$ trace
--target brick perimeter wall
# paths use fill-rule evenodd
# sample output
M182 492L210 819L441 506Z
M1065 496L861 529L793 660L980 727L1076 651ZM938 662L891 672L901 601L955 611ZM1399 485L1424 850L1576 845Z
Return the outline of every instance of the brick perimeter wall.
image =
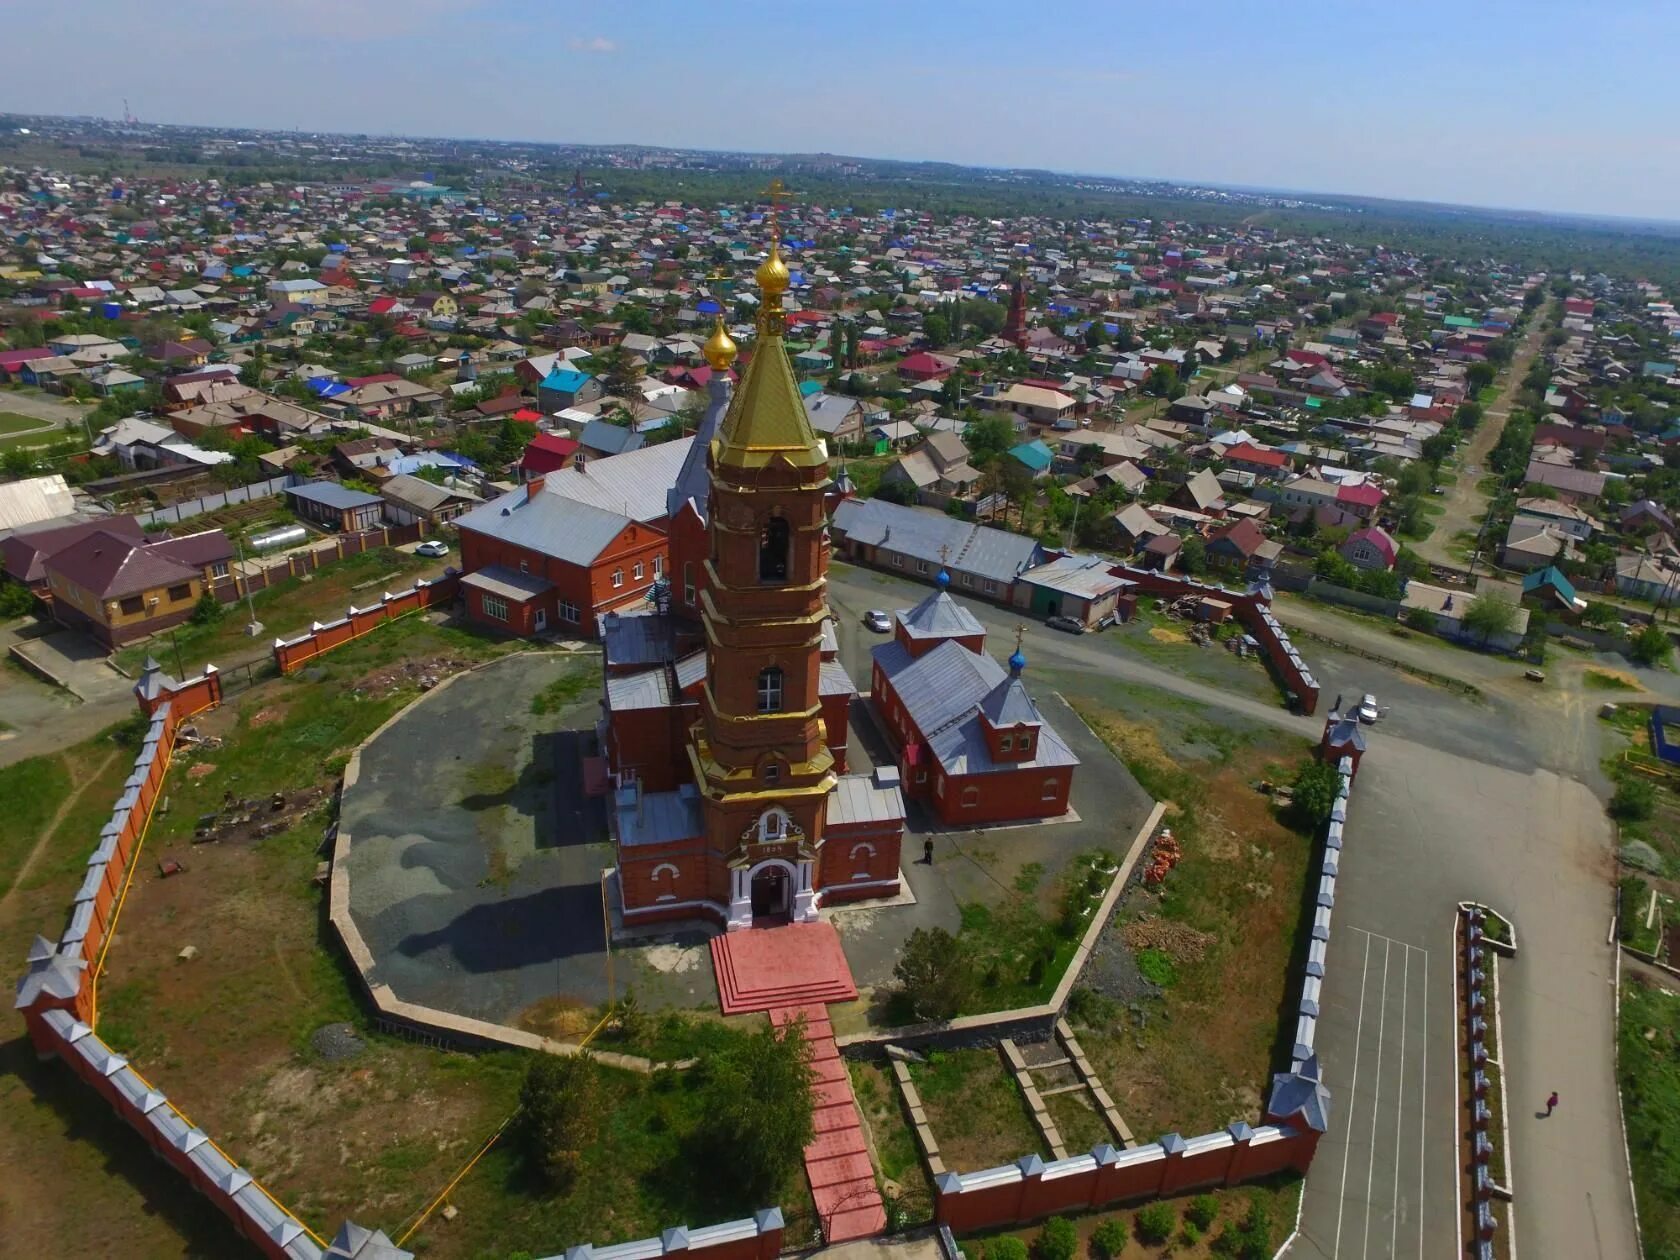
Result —
M275 663L282 673L291 673L316 656L363 636L389 621L410 613L454 601L459 585L459 575L451 573L433 581L419 580L414 588L396 595L384 594L379 604L365 609L350 608L345 617L328 624L317 624L310 632L290 640L276 640L273 649Z

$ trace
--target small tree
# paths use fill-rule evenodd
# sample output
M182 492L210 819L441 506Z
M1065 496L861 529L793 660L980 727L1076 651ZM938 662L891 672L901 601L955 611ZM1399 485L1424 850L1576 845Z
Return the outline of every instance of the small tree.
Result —
M1205 574L1207 567L1206 542L1198 535L1193 533L1186 536L1183 543L1181 554L1186 571L1193 575Z
M906 942L894 970L899 989L916 1018L923 1020L947 1020L955 1017L967 1003L973 991L973 972L970 955L951 933L942 928L916 928Z
M195 606L190 619L193 624L203 626L213 625L221 621L225 612L223 605L208 588L203 593Z
M595 1060L588 1055L562 1056L542 1054L532 1061L521 1090L521 1131L527 1154L555 1189L568 1189L581 1167L585 1155L598 1136L600 1119L606 1108L599 1068Z
M984 1249L985 1260L1027 1260L1028 1250L1023 1240L1014 1235L1004 1235L985 1242Z
M1328 821L1340 788L1341 779L1338 770L1327 762L1314 759L1308 762L1297 772L1291 787L1290 815L1297 825L1314 831Z
M1512 629L1517 619L1517 606L1506 596L1496 591L1474 597L1466 610L1463 620L1466 630L1478 634L1482 643L1487 644L1494 635L1506 633Z
M1665 631L1652 622L1643 628L1630 639L1630 653L1634 661L1644 666L1656 666L1665 661L1672 652L1672 643Z
M814 1078L802 1026L797 1023L748 1034L713 1056L705 1071L703 1119L696 1134L697 1148L707 1152L720 1174L729 1178L731 1197L768 1202L802 1162L804 1148L814 1135L811 1088ZM717 1159L719 1152L727 1152L727 1159Z

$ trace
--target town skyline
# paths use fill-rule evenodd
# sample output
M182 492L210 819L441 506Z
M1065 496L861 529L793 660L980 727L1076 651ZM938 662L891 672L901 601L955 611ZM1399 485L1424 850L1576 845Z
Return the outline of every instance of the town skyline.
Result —
M723 23L671 23L646 6L573 5L563 17L523 0L428 0L403 6L376 0L348 12L317 2L212 15L203 0L177 0L169 48L190 62L198 92L151 93L134 54L159 43L155 18L98 0L69 15L47 11L18 15L19 43L76 47L80 73L66 76L45 60L19 66L0 91L0 107L12 112L119 117L125 96L142 120L179 125L628 145L758 153L814 152L1317 193L1494 209L1667 221L1680 184L1648 85L1660 80L1659 52L1680 19L1651 5L1624 6L1583 32L1562 6L1487 6L1468 22L1439 4L1412 5L1403 16L1354 14L1318 22L1308 8L1282 21L1217 4L1193 31L1170 15L1079 4L1027 19L995 5L959 24L935 7L910 13L789 14L748 4ZM516 46L552 77L553 89L533 92L529 75L507 73L506 49ZM249 93L253 66L275 83L310 82L308 93ZM1550 91L1561 70L1591 93Z

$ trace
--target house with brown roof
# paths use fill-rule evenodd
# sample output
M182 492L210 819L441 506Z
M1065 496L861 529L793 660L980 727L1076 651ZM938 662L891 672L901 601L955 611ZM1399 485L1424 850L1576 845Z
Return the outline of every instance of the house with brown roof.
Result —
M89 634L109 649L188 620L197 602L217 577L226 576L234 549L220 529L156 542L137 541L105 528L89 532L48 555L43 562L50 611L58 623Z

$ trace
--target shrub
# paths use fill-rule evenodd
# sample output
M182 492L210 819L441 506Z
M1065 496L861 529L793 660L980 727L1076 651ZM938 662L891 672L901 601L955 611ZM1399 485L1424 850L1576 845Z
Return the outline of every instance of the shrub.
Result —
M1655 806L1655 790L1649 781L1629 774L1620 778L1610 803L1610 814L1619 821L1641 821L1651 817Z
M1218 1214L1218 1200L1212 1194L1199 1194L1191 1200L1186 1211L1187 1220L1203 1230L1211 1226Z
M1078 1247L1077 1231L1072 1222L1065 1218L1057 1216L1046 1221L1040 1232L1035 1249L1037 1260L1073 1260Z
M1177 1223L1176 1215L1171 1205L1164 1202L1154 1202L1140 1209L1135 1217L1135 1230L1140 1241L1149 1244L1165 1243L1171 1236Z
M1022 1239L1014 1235L1004 1235L988 1241L984 1247L984 1260L1027 1260L1028 1250Z
M527 1155L556 1190L569 1187L581 1167L584 1155L598 1137L599 1119L606 1108L597 1062L588 1055L562 1056L542 1054L532 1061L521 1090L521 1126Z
M0 620L10 620L28 615L34 610L35 600L28 587L21 583L8 578L0 578Z
M203 626L213 625L221 621L225 613L223 604L207 589L201 596L194 608L190 619L193 624Z
M1110 1260L1121 1255L1125 1249L1128 1239L1126 1227L1122 1220L1111 1217L1103 1221L1096 1227L1091 1236L1091 1251L1100 1260Z
M1671 654L1673 645L1666 632L1654 623L1647 625L1631 638L1629 650L1634 661L1642 665L1653 666L1660 664Z

